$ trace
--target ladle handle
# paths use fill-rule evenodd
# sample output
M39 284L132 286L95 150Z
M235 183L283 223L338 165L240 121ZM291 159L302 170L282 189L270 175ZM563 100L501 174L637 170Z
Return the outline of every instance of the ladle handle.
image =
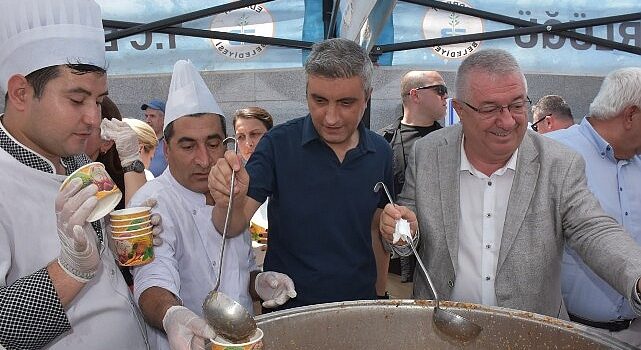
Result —
M416 250L415 245L410 238L409 244L423 272L427 279L431 289L434 295L436 303L436 309L439 305L439 298L433 283L428 272L423 263ZM390 203L395 207L395 204L390 193L387 188L384 182L378 182L375 186L373 191L378 192L380 189L382 187L387 196Z
M413 242L411 240L408 242L412 250L421 269L425 276L434 295L437 309L439 308L439 297L435 287L429 274L426 268L423 263L422 259L420 258Z
M223 265L223 261L224 253L226 242L226 236L229 224L233 202L233 193L235 182L235 178L236 172L232 171L230 188L229 201L224 224L222 237L222 241L219 259L219 266L217 280L214 291L218 290L220 284ZM225 146L228 142L233 141L234 143L234 153L237 154L238 146L237 148L238 143L236 139L232 137L228 137L222 141Z

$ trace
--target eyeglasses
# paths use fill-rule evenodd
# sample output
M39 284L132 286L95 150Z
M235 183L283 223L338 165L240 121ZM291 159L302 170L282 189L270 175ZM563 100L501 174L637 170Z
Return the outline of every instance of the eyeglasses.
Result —
M537 133L538 131L538 127L537 123L538 124L547 118L549 116L544 116L544 117L540 119L531 125L532 130L536 131Z
M434 89L437 95L442 96L448 94L447 86L440 84L439 85L423 86L412 89L416 91L426 89Z
M478 108L471 105L464 101L458 100L476 112L484 119L488 119L493 118L499 116L505 108L513 115L524 115L527 110L531 104L530 98L526 96L526 100L518 101L511 104L502 106L503 105L490 104L482 106Z

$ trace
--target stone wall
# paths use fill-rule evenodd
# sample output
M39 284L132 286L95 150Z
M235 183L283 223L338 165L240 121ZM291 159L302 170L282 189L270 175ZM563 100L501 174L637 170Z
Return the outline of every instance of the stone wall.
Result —
M226 115L230 116L235 109L255 105L266 109L274 116L276 124L306 114L307 110L305 95L305 75L302 69L247 71L203 72L204 79L213 92ZM603 77L528 74L529 95L534 103L541 97L548 94L558 94L564 97L572 108L575 120L579 121L588 111L589 104L597 93ZM140 109L140 105L152 98L166 98L171 77L169 73L161 75L129 76L109 76L109 94L119 107L125 117L143 118L143 113ZM401 77L406 71L414 69L427 69L424 67L376 67L374 75L373 84L374 88L371 106L371 128L376 130L390 123L401 111L399 82ZM444 72L443 75L450 90L454 90L455 72ZM232 127L228 120L228 131Z

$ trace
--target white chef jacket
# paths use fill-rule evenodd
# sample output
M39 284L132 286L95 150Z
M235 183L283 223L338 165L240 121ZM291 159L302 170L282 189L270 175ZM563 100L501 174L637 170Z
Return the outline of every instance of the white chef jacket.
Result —
M0 285L11 285L18 279L41 269L56 258L60 252L60 244L56 228L55 201L59 188L66 176L43 172L22 164L2 149L0 149L0 172L2 180L0 184L0 216L2 221L0 225ZM72 329L48 344L45 349L79 350L96 349L148 349L144 322L133 302L131 294L115 263L114 257L109 249L105 249L99 245L102 262L97 272L74 299L66 312Z
M147 183L135 193L130 202L130 206L137 206L149 198L155 198L158 203L151 211L161 215L163 230L162 234L163 244L154 248L155 259L149 264L132 268L134 287L134 295L136 302L144 290L154 286L166 289L181 299L184 306L202 317L202 304L207 295L215 286L218 273L220 252L222 237L214 227L211 218L213 206L207 205L204 194L194 192L180 185L172 175L169 166L159 177ZM257 269L251 246L250 234L246 232L235 237L227 239L222 276L219 290L240 303L252 314L252 300L248 290L250 277L250 272ZM150 341L154 349L169 349L166 334L148 326Z

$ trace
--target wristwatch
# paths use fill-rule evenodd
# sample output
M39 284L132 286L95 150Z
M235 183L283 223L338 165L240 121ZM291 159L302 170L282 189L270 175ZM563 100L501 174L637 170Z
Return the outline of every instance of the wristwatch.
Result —
M126 173L132 171L139 173L142 173L144 170L144 164L139 160L134 160L130 165L123 167L123 171Z

